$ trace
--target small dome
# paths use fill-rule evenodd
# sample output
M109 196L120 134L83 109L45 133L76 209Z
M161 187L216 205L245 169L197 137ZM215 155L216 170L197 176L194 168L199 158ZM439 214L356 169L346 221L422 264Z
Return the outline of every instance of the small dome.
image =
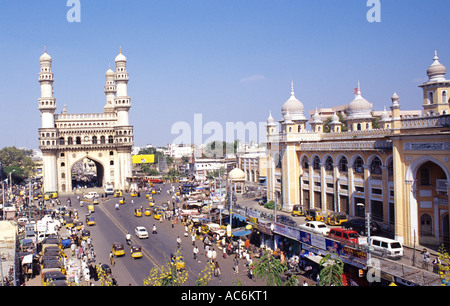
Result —
M273 124L275 121L273 117L271 111L267 120L268 125L269 124Z
M288 111L292 116L292 120L306 120L304 113L305 109L303 103L298 100L295 96L294 90L292 84L291 92L291 96L283 105L281 110L283 117Z
M110 66L109 68L106 72L105 76L108 77L108 76L113 77L114 77L115 73L114 72L111 68Z
M233 181L245 181L245 172L238 168L234 168L229 174L229 178Z
M362 97L361 92L361 90L359 84L358 85L357 91L355 97L355 98L348 106L349 119L354 119L371 117L372 105L372 104Z
M52 60L51 56L45 51L44 54L41 55L40 60L42 62L44 61L51 62Z
M334 114L331 118L331 122L332 124L341 123L339 118L336 114L335 112Z
M445 66L443 65L439 62L439 58L437 55L437 51L435 51L435 54L434 61L430 66L427 71L427 74L429 78L429 81L440 81L445 80L445 76L447 71Z
M120 48L120 52L115 59L115 62L126 62L127 60L127 59L122 53L122 52Z
M316 110L313 116L312 115L313 123L323 123L323 120L322 122L321 117L318 112L317 109Z

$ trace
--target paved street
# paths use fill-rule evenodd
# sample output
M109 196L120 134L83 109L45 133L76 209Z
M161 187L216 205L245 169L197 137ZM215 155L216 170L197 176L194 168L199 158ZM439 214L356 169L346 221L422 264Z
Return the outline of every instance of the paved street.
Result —
M159 221L150 216L144 216L139 218L134 216L134 208L148 207L148 201L143 193L140 197L132 197L125 193L126 204L120 206L119 211L114 208L119 199L111 196L104 202L96 206L94 214L96 225L89 227L93 241L96 254L96 263L109 263L109 255L112 243L117 242L123 243L126 251L126 256L115 258L115 264L112 268L112 273L120 286L128 285L137 286L143 285L143 280L148 277L151 269L156 265L160 266L169 261L171 253L175 253L177 246L176 240L178 236L182 238L181 249L186 262L186 268L188 272L188 279L185 285L194 285L198 275L205 267L207 260L201 239L196 241L199 251L198 261L193 259L193 249L191 236L184 237L184 226L179 223L172 226L172 222L167 220ZM261 280L252 280L247 277L247 270L244 264L245 259L239 259L239 273L234 273L232 257L222 258L222 250L216 247L217 254L217 260L221 269L221 274L219 278L213 276L210 282L211 286L233 286L239 281L246 286L265 285ZM145 255L139 259L131 258L125 236L128 231L132 236L132 240L142 246ZM154 195L155 204L167 203L169 197L166 190L170 188L170 184L161 185L162 193ZM138 239L134 234L135 226L145 226L149 234L149 239ZM72 207L79 211L79 216L84 217L88 210L86 203L81 208L76 200L76 196L71 196ZM152 234L153 223L158 229L158 234ZM28 285L39 285L34 278ZM64 205L67 197L61 196L61 201ZM66 254L70 254L70 250L66 249ZM64 234L65 228L60 231Z

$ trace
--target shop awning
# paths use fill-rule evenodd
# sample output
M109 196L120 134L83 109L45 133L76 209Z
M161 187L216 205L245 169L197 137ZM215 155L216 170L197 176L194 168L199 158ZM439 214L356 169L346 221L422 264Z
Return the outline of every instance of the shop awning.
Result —
M241 231L237 231L233 233L233 236L239 237L248 235L253 231L249 230L239 230Z

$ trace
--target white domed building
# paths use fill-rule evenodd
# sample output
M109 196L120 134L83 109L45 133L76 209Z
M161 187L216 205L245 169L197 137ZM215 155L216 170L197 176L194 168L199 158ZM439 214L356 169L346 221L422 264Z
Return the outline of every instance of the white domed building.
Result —
M349 103L347 110L348 110L347 123L348 121L348 127L350 131L367 130L372 129L372 104L364 98L363 98L361 94L361 89L358 81L358 87L356 90L355 97L353 101Z
M305 116L305 109L303 103L295 97L294 87L292 82L291 84L291 95L289 99L283 104L281 110L281 114L283 119L282 122L288 122L292 121L298 127L297 131L299 132L305 130L305 124L307 120Z
M244 191L244 189L246 178L245 172L239 168L236 168L229 172L228 177L231 183L234 187L236 194L242 194Z

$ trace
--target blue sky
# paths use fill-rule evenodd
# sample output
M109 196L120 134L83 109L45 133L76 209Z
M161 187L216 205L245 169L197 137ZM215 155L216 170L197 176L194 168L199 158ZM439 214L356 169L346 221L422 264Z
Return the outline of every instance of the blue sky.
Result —
M129 91L132 101L130 120L135 130L135 144L139 146L147 144L165 145L177 137L171 134L171 126L178 121L193 123L194 114L202 114L204 122L264 122L271 110L276 120L281 119L281 106L290 97L290 81L294 82L296 96L305 106L306 110L350 103L354 97L353 90L360 80L363 95L378 111L390 106L390 98L395 90L399 95L402 109L422 109L421 90L416 86L426 80L426 71L437 49L442 64L450 66L449 23L447 13L450 8L449 0L414 1L410 0L381 0L381 23L369 23L365 17L369 9L366 0L319 0L313 1L291 0L129 0L81 0L81 23L67 22L67 0L2 0L0 8L2 15L0 22L0 54L2 61L0 108L3 123L0 132L0 146L38 148L37 131L41 124L38 103L40 92L38 80L39 60L45 46L53 58L54 90L59 113L66 104L69 113L101 113L106 102L103 90L105 72L118 53L120 45L127 58L130 76Z

